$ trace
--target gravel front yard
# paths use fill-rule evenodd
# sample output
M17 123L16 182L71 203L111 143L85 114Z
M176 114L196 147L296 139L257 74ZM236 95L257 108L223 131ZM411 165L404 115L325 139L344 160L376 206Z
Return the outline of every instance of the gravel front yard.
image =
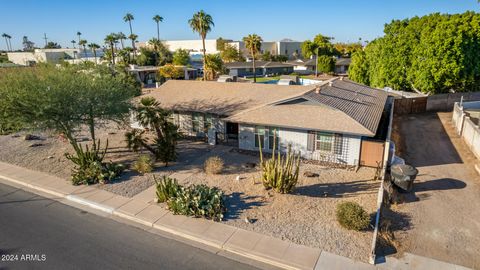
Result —
M266 191L260 181L259 168L247 169L243 165L248 162L258 163L258 157L231 151L229 147L220 146L212 147L200 142L183 141L179 143L179 160L167 168L158 163L155 172L142 176L128 169L132 162L138 158L139 154L130 152L125 146L124 137L124 128L111 125L97 132L103 144L109 139L109 150L106 160L125 163L128 171L121 178L113 183L95 186L123 196L131 197L154 184L152 173L157 176L168 175L179 171L188 172L187 177L178 181L183 184L202 183L221 188L226 193L228 211L224 222L227 224L305 245L319 248L323 250L367 262L373 235L372 230L361 232L349 231L340 227L335 218L336 205L345 200L358 202L370 213L374 212L379 182L373 181L374 169L360 168L357 172L341 169L328 168L323 166L308 164L301 165L299 182L295 191L291 194L277 194L272 191ZM64 156L65 152L70 151L70 146L67 142L52 134L42 133L39 140L25 141L22 134L0 136L0 161L6 162L56 175L66 179L70 179L70 172L73 166ZM206 175L203 171L203 162L207 157L218 154L223 158L226 166L224 172L219 175ZM310 178L303 176L303 172L308 171L320 174ZM79 137L87 138L86 132ZM31 147L32 143L41 145Z

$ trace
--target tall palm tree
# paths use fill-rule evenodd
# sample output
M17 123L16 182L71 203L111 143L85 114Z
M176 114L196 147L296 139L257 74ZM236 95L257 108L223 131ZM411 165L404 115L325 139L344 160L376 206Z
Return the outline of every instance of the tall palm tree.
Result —
M76 41L75 40L71 40L72 45L75 50L75 48Z
M193 31L198 33L202 39L203 51L203 70L204 68L203 80L206 80L205 67L205 58L206 56L205 41L207 33L211 31L212 27L214 24L212 17L208 14L207 14L202 10L193 15L193 16L188 22Z
M133 34L132 34L127 37L131 40L132 40L132 44L135 44L136 40L137 42L138 36L139 35ZM135 52L136 48L134 47L133 46L134 53L135 55Z
M158 52L161 45L161 43L159 39L153 38L148 41L148 43L152 46L153 46L154 51L155 55L155 65L159 66L158 56L159 58L159 52Z
M11 51L11 49L9 45L8 39L10 36L8 34L4 33L3 32L2 36L5 40L6 45L7 47L7 51Z
M82 33L78 31L76 32L78 33L76 33L78 37L78 43L80 43Z
M89 45L88 43L88 47L92 50L94 56L95 64L97 64L97 57L96 50L100 48L100 46L98 44L94 43L90 43Z
M255 59L257 54L261 49L262 38L259 36L255 34L251 34L243 38L244 44L245 42L245 47L249 50L252 57L252 63L254 78L254 83L256 83L256 72Z
M115 56L114 45L116 41L117 37L115 33L112 33L108 35L104 38L105 43L109 44L111 52L112 62L113 65L115 65Z
M86 50L87 40L83 39L81 39L78 44L83 47L84 55L85 58L87 58L87 54Z
M160 40L159 35L159 23L162 22L163 22L163 17L159 16L160 15L155 15L152 19L156 22L157 26L157 39Z
M132 14L128 13L123 17L123 19L124 21L129 23L130 32L130 36L129 37L133 35L132 24L131 26L131 21L134 20L134 16ZM134 51L134 57L136 53L135 41L133 40L132 40L132 47Z
M117 32L117 38L120 42L121 43L122 51L125 47L124 46L124 41L127 37L126 36L123 32L119 32L118 34Z

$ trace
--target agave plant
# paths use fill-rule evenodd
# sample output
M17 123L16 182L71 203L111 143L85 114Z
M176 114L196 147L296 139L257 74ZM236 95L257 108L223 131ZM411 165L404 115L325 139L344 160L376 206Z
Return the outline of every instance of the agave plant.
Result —
M282 193L290 193L295 187L298 181L300 160L300 153L296 153L291 150L291 145L288 145L287 155L282 155L281 153L277 153L275 135L274 140L272 153L272 157L268 160L264 160L262 150L261 141L259 138L260 160L262 175L262 183L267 190L271 188L277 192Z

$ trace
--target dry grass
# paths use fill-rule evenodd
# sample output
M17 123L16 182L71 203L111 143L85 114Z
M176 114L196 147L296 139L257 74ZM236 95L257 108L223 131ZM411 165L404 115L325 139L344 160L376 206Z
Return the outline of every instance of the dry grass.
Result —
M224 161L218 156L214 156L207 159L204 164L204 169L207 174L220 174L223 170L224 165Z

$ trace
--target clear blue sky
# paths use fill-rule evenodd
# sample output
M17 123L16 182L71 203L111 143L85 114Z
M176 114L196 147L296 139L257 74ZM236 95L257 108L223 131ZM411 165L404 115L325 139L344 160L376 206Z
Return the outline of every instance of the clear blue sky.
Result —
M480 11L480 4L475 0L348 0L340 1L306 0L291 1L277 0L266 1L256 0L242 0L238 1L224 0L87 0L80 1L49 0L0 0L0 33L9 33L12 37L12 44L15 49L21 48L21 37L25 35L39 46L43 46L43 32L47 33L49 40L60 43L63 47L71 46L70 40L77 40L76 32L80 30L87 41L102 44L106 33L122 31L128 35L128 25L122 19L124 14L128 12L134 14L133 29L141 41L147 40L156 35L156 26L152 19L156 13L165 18L161 26L161 39L195 39L199 37L190 30L187 21L195 11L203 9L213 17L216 26L207 38L223 37L233 39L239 39L250 33L257 33L265 40L270 41L288 38L301 41L311 38L318 33L334 37L336 41L357 41L360 36L364 40L371 40L383 34L383 25L394 19L400 19L437 12L446 13L461 13L468 10ZM0 50L5 48L5 42L0 39Z

